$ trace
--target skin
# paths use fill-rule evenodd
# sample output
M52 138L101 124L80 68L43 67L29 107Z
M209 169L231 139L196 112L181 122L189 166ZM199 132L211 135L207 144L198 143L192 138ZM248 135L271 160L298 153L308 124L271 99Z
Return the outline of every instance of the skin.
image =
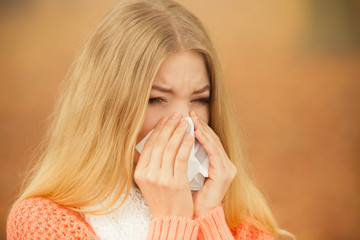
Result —
M174 215L188 217L192 219L202 216L221 203L236 173L236 168L226 154L220 140L213 130L208 126L210 113L209 105L204 99L210 98L210 89L194 94L194 92L210 84L204 60L199 53L189 50L184 50L176 53L167 58L161 66L154 80L150 96L150 100L143 126L137 138L139 143L152 129L154 129L144 146L141 155L136 151L134 162L136 166L134 174L134 181L140 189L147 203L154 218L162 216ZM201 190L192 193L187 175L187 163L194 140L190 134L181 145L189 122L181 117L191 116L194 123L196 139L202 144L209 157L210 164L209 171L209 176ZM173 90L170 92L164 92L154 88L154 86L159 86Z
M164 88L172 89L174 93L166 93L156 89L152 89L150 93L150 98L162 98L163 100L157 99L153 99L153 103L149 103L144 122L141 130L137 138L137 142L139 142L154 128L156 124L162 117L169 116L175 111L179 112L184 117L189 116L190 111L194 110L203 119L208 123L210 114L210 110L209 105L197 99L210 97L210 89L198 94L192 94L193 92L202 88L210 83L205 64L202 57L199 53L192 51L182 51L174 54L167 58L160 67L154 79L153 86L160 86ZM139 153L135 157L135 161L138 161Z

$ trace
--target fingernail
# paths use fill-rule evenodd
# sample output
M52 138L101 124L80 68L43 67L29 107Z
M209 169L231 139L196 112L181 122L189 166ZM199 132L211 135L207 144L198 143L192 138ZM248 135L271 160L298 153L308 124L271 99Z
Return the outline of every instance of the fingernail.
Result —
M192 136L189 134L188 134L185 139L187 141L188 141L192 140Z
M192 110L191 114L194 119L197 119L197 114L193 111Z
M186 119L182 119L179 126L183 127L184 126L186 125L187 121Z
M172 119L177 119L181 116L180 115L178 112L175 112L174 114L173 112Z
M164 125L167 121L168 117L164 118L163 118L160 123L162 124L160 125Z

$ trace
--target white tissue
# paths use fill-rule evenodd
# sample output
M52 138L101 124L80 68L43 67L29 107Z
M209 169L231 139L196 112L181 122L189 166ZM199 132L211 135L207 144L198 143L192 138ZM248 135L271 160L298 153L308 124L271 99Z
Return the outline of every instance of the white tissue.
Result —
M196 191L200 190L204 183L206 177L208 177L209 161L208 156L202 145L197 140L194 135L194 125L191 117L186 117L189 123L187 131L184 137L185 138L188 134L192 135L195 142L193 145L188 162L188 170L187 172L191 190ZM136 145L136 150L141 153L145 143L153 131L153 129Z

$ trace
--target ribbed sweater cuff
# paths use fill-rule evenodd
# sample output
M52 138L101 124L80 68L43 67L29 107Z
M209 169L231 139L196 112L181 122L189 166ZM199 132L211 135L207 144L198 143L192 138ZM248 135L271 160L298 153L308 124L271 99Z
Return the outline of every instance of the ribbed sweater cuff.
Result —
M187 239L196 240L198 235L199 223L187 217L179 216L165 216L161 217L157 217L150 222L147 240L157 240L161 239L162 240L168 239L174 240L172 239L180 240Z
M234 238L226 222L224 211L222 205L220 205L214 208L206 214L194 220L200 224L201 231L205 239L228 240L232 239L233 240Z

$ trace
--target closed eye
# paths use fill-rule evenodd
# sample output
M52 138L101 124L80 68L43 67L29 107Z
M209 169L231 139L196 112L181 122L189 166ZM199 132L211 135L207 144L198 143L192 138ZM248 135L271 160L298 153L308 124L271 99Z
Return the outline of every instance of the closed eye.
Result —
M209 104L210 103L210 99L208 98L197 98L199 99L195 99L194 101L201 102L205 104Z
M156 97L154 98L150 98L149 101L150 104L158 104L162 102L166 102L166 100L160 97ZM193 100L195 102L199 102L203 104L209 104L210 102L210 98L200 98Z
M161 103L162 101L166 101L164 99L159 97L154 97L156 98L151 98L149 99L149 103Z

